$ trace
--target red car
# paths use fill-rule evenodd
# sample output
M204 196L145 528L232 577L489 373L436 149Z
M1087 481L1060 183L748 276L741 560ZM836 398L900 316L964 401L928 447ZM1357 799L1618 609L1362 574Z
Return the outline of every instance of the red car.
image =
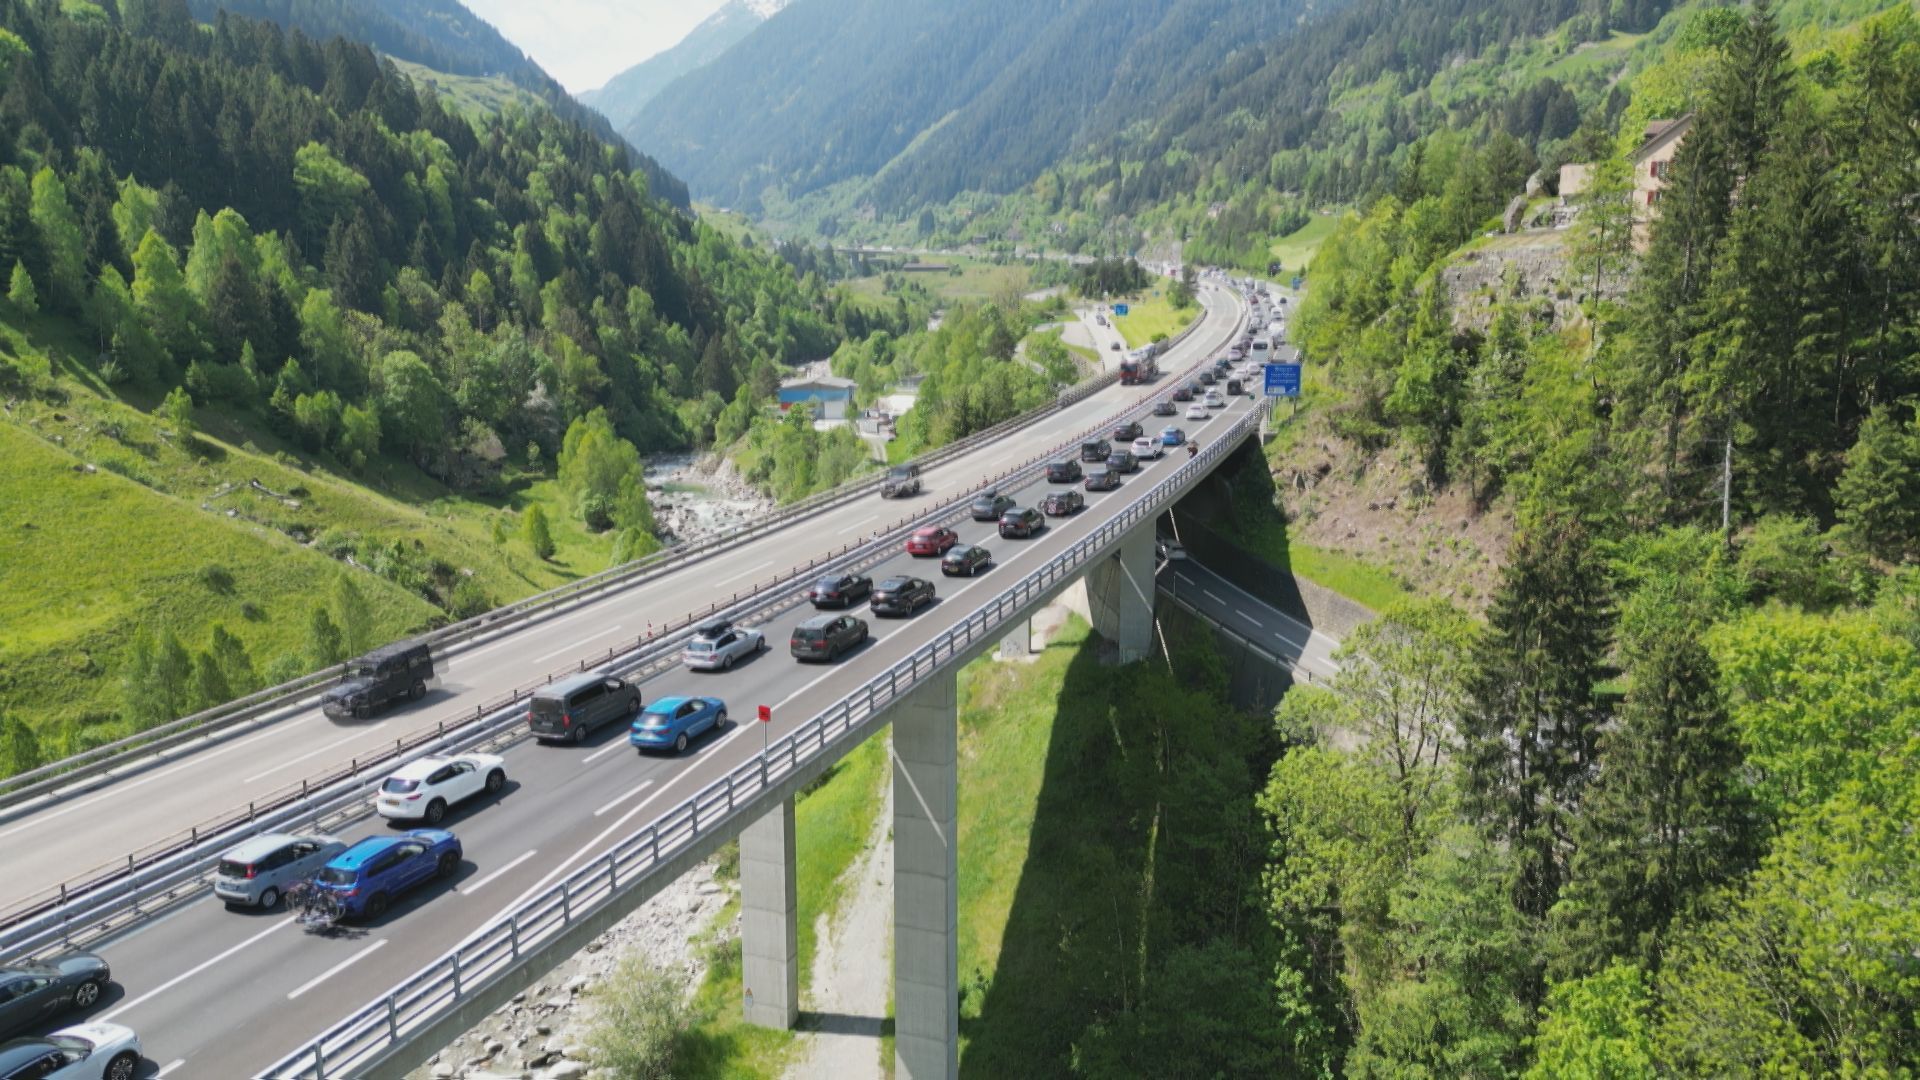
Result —
M918 530L910 536L906 543L907 553L914 556L942 556L958 542L958 536L953 530L943 527L926 527Z

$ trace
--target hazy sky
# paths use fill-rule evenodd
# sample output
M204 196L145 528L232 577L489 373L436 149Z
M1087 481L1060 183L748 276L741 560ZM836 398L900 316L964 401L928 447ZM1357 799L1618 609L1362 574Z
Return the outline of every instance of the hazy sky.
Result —
M534 59L573 93L599 87L617 73L678 42L689 31L719 7L725 0L464 0L467 6Z

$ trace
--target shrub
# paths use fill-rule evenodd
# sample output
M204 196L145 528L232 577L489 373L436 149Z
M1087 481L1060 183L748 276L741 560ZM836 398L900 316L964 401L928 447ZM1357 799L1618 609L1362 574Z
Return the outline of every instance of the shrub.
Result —
M611 977L595 993L597 1009L586 1039L588 1056L595 1068L627 1080L665 1080L672 1076L679 1039L689 1022L689 1010L681 980L649 963L643 955L633 953L624 959Z
M217 564L207 564L198 571L198 579L214 592L223 595L229 595L235 590L235 580L231 572L224 567Z

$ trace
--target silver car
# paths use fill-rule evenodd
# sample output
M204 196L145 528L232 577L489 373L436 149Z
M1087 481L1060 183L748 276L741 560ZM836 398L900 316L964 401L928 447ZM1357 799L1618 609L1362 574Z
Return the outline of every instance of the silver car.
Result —
M311 877L347 846L339 839L326 835L296 836L281 834L265 834L244 842L223 855L215 871L212 884L215 895L229 904L274 908L291 884Z
M683 649L682 658L684 666L690 670L712 671L729 669L738 661L751 657L766 648L765 636L758 630L725 622L719 622L698 628L693 638Z

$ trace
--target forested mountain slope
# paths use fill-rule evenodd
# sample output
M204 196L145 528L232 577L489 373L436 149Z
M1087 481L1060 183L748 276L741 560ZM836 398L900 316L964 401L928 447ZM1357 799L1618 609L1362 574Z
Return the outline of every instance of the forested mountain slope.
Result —
M146 520L179 522L198 513L215 532L275 533L380 579L384 633L473 611L647 550L652 519L639 478L641 451L707 444L717 415L735 401L748 411L771 400L781 363L828 356L844 338L907 327L834 300L776 257L743 248L659 200L624 150L541 108L459 117L364 45L228 15L203 28L178 0L124 0L108 9L7 0L0 20L0 272L8 276L0 366L10 422L72 461L31 481L61 491L99 479L92 466L134 479L113 497L169 501ZM24 675L0 683L0 709L28 705L54 747L96 741L136 718L93 696L117 684L135 629L179 640L186 655L223 645L211 624L224 618L261 679L338 658L339 636L322 632L315 606L340 614L323 579L294 577L273 604L235 593L263 548L240 544L231 564L203 576L219 603L161 604L169 589L142 589L142 603L98 607L96 619L8 627L6 671L88 671L85 696ZM61 592L85 565L63 558L58 519L34 518L39 542L7 559L8 587ZM167 563L170 577L197 580L203 568ZM156 552L190 552L196 544L157 541Z
M660 157L706 199L755 208L769 189L787 200L845 182L872 182L871 199L889 210L913 209L970 190L1008 191L1024 183L1072 148L1135 120L1184 83L1200 76L1238 45L1286 30L1310 5L1293 0L1249 4L1217 0L1077 0L1039 7L1010 0L808 0L779 13L716 61L667 87L625 130L635 144Z
M530 92L567 120L582 125L609 142L618 139L613 126L590 110L584 109L549 74L490 25L455 0L188 0L192 15L203 22L215 23L221 11L273 22L319 41L338 36L366 45L384 54L450 75L499 78ZM638 158L655 195L684 209L689 206L684 184L646 156Z
M625 129L662 90L677 79L713 62L784 6L784 0L730 0L673 46L614 76L605 86L578 95L580 101L604 114L618 128Z

